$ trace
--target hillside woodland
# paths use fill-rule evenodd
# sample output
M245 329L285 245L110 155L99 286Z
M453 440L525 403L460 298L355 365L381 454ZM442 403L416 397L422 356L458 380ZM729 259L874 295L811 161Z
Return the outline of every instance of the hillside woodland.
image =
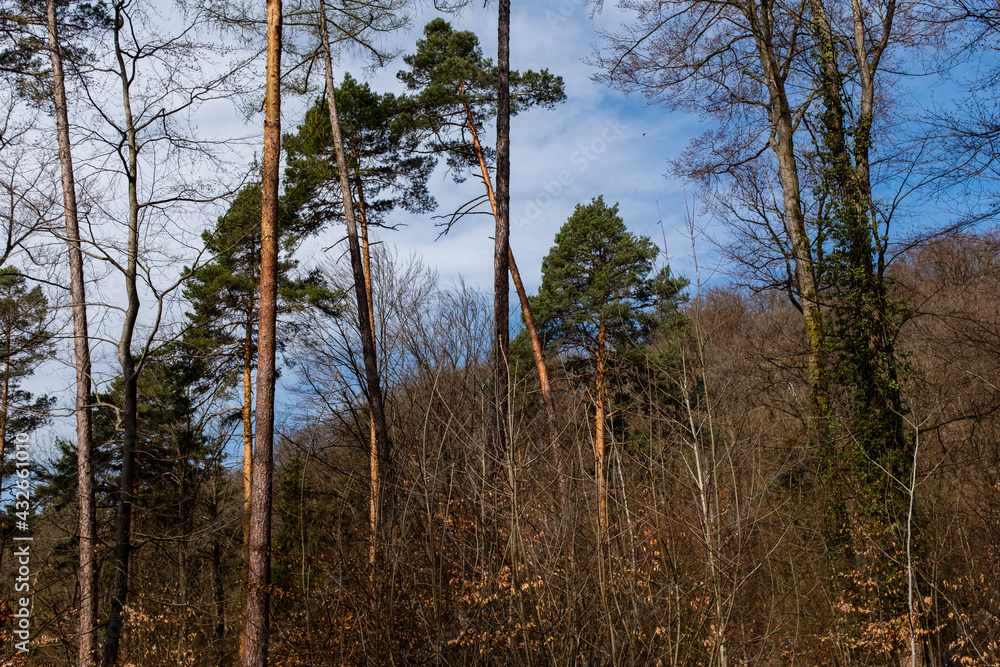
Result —
M709 130L678 151L667 178L688 184L690 255L679 272L647 228L623 216L612 176L562 222L529 293L514 258L520 232L512 224L510 116L577 105L558 72L510 69L511 3L464 11L496 14L500 46L495 60L451 13L436 14L414 41L401 32L419 14L404 0L261 6L189 3L173 15L145 1L83 2L0 2L0 75L6 115L0 126L0 380L0 665L46 665L342 665L999 666L1000 662L1000 234L995 230L997 6L817 0L792 6L769 0L623 0L621 29L599 36L590 59L598 83L701 118ZM403 214L424 217L431 235L463 226L473 211L496 221L493 291L448 280L392 238ZM192 112L226 101L265 118L262 161L244 165L230 148L261 145L256 115L245 143L201 134ZM404 35L397 93L382 92L340 67L339 56L359 52L380 67L396 54L384 44ZM455 212L440 210L431 176L445 172L474 186L475 198ZM305 94L307 111L282 133L280 102ZM918 79L955 104L903 94ZM312 252L324 232L337 239L327 252ZM52 446L24 448L56 433Z

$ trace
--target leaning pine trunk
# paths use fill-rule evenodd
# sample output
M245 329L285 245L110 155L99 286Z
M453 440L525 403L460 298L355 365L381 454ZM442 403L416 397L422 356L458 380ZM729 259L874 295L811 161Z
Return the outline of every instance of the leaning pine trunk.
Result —
M511 248L508 241L508 261L509 269L519 300L526 329L528 333L539 378L544 407L549 425L550 441L555 442L558 436L558 426L553 395L544 358L544 353L528 298ZM467 127L469 128L484 184L494 217L498 216L497 200L492 185L485 157L471 111L471 106L465 105ZM562 471L562 460L560 456L558 465ZM565 479L560 474L561 484Z
M61 58L55 0L48 0L46 4L47 14L48 44L52 68L53 94L56 119L70 275L76 381L75 402L78 478L79 546L79 587L80 605L78 663L81 667L90 667L94 658L94 630L97 605L94 554L96 539L96 522L91 454L93 448L91 418L89 407L91 366L82 255L78 222L74 172L71 148L64 73Z
M376 466L372 466L373 475L372 486L379 498L374 507L377 513L372 524L376 528L383 523L392 524L392 508L391 495L388 491L393 485L389 440L374 344L374 333L371 325L369 299L349 177L345 151L336 106L331 54L324 2L320 0L319 7L320 30L323 47L327 101L340 181L357 306L359 331L361 339L368 397L371 419L375 429Z

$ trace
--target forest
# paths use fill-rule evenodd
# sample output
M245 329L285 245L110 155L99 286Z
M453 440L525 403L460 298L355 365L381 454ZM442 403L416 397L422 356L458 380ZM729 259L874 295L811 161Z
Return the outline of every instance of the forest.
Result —
M433 0L0 0L0 666L636 665L677 666L1000 667L1000 48L1000 5L982 0L617 0L486 1ZM550 71L540 54L562 54Z

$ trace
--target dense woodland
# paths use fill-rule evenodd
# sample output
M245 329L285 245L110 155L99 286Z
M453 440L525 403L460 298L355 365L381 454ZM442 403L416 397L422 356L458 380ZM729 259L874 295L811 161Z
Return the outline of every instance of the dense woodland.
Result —
M519 229L511 227L511 116L573 105L559 71L517 69L509 4L420 6L407 0L349 0L151 3L144 0L1 0L0 5L0 665L781 665L892 666L1000 665L1000 234L996 230L1000 7L976 0L916 3L893 0L620 0L622 25L577 48L600 84L700 118L708 130L677 151L665 177L688 187L689 271L671 270L664 247L622 218L613 185L579 203L560 229L529 294L515 260ZM495 220L492 291L448 281L392 238L401 213L426 217L428 234L460 228L473 213ZM214 104L245 111L245 138L222 141L199 130L198 112ZM440 209L430 177L443 172L474 185L475 197L453 212ZM399 70L397 93L382 92L343 66L346 56ZM485 53L476 34L455 26L461 12L487 13L498 29L498 53ZM538 21L612 8L582 3L537 6ZM71 388L44 384L56 359L72 370ZM282 127L281 104L307 99L305 115ZM63 436L29 458L22 443L55 431ZM338 240L325 254L303 253L330 229ZM707 229L716 240L712 270L703 269ZM18 568L30 530L30 577ZM25 642L21 608L30 609L30 641Z

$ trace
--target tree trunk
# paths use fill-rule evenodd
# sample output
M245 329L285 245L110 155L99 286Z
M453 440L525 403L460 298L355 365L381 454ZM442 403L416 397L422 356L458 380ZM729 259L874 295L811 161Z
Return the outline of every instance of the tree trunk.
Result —
M253 445L252 402L252 346L253 324L253 306L251 293L250 301L247 305L247 314L245 324L242 377L244 393L242 409L243 451L243 559L244 567L249 567L251 512ZM246 647L245 619L241 615L239 641L239 660L242 665ZM244 585L241 591L241 609L246 609L248 587ZM250 264L251 282L253 281L254 257L251 249Z
M792 251L796 284L800 298L808 352L807 363L807 379L810 389L810 433L814 442L826 435L829 416L829 394L824 351L824 331L811 244L806 230L800 195L800 185L794 149L794 124L784 85L784 77L778 64L773 45L764 38L773 34L774 27L770 22L770 13L763 7L758 8L751 0L744 8L756 39L759 57L769 91L769 108L774 135L771 146L778 160L783 200L784 220Z
M606 388L605 384L606 368L605 348L606 340L605 326L602 321L598 327L598 345L596 353L595 430L595 472L599 502L598 533L600 541L605 538L608 524L608 519L605 478L605 420Z
M277 276L280 152L280 76L282 9L281 0L267 0L267 51L262 193L261 260L259 294L257 398L255 414L256 430L253 456L250 518L250 550L247 575L247 599L242 667L266 667L268 663L269 633L269 600L273 456L273 442L276 350Z
M507 452L509 443L507 430L509 382L508 369L509 337L509 204L510 154L509 44L510 0L500 0L498 26L498 64L499 70L497 104L497 182L495 227L494 282L494 391L497 437L497 455L503 457Z
M369 561L373 568L371 574L374 575L379 529L379 488L381 476L380 471L378 443L375 420L370 417L369 427L370 488L369 492L370 530ZM377 357L377 346L375 328L370 246L368 232L367 212L359 164L355 159L355 178L358 196L358 204L365 289L367 297L369 326L372 332L372 348Z
M82 254L79 229L64 74L60 51L55 0L48 0L46 4L47 16L48 45L52 67L53 97L56 118L69 266L70 288L72 307L76 385L75 402L78 475L79 581L80 604L78 662L80 667L88 667L93 663L95 636L94 630L97 606L97 582L94 555L96 540L96 520L91 456L93 447L91 417L89 406L91 365Z
M370 307L360 246L345 151L336 108L332 62L324 3L320 0L319 7L320 30L323 47L327 100L340 180L357 305L358 319L366 377L367 393L372 422L374 422L378 469L372 472L378 475L377 487L379 519L375 522L392 524L392 500L390 491L394 482L394 477L391 468L390 448L374 343L374 334L369 317L365 317Z
M554 443L558 437L558 425L553 396L544 358L544 354L526 292L512 251L508 247L508 257L510 273L518 296L532 348L535 363L539 376L544 408L546 413L549 431L550 441Z
M548 421L551 441L555 442L558 436L558 423L553 395L544 358L544 353L525 289L511 249L508 242L508 260L510 273L514 283L532 348L536 369L538 373L544 406ZM497 214L497 202L482 148L469 105L465 105L466 117L487 195L495 218ZM560 471L562 468L562 461L560 457L559 461Z
M138 190L138 146L134 121L131 110L131 80L127 72L119 33L124 25L121 4L116 4L114 40L122 89L122 98L125 117L125 138L128 152L127 163L128 196L129 208L125 274L127 305L117 352L123 380L123 399L122 420L123 436L120 484L118 498L114 578L108 622L106 628L102 659L102 667L110 667L117 663L125 620L124 615L127 604L136 477L135 471L138 422L137 367L131 350L134 331L140 305L137 287L139 221Z
M212 538L212 580L214 609L213 638L213 644L217 646L225 640L226 631L225 614L225 593L222 572L222 551L219 537L216 533ZM220 472L219 463L215 462L213 471L212 486L211 525L218 526L219 510L218 485ZM238 663L242 665L242 652ZM239 633L243 634L242 626Z

